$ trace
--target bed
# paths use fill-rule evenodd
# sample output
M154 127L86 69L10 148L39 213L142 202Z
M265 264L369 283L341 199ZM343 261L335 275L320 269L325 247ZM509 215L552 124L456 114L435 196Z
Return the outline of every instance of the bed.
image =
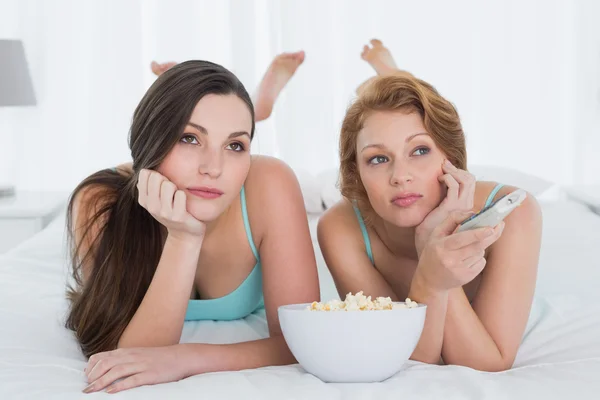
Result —
M487 373L456 366L435 366L409 361L401 372L380 384L326 384L306 372L298 365L193 376L178 382L137 388L114 395L118 399L203 399L212 398L235 399L435 399L509 399L600 398L600 305L597 290L600 274L598 250L600 243L600 218L581 204L568 201L543 202L544 232L538 283L530 319L513 370L497 373ZM83 370L86 363L71 333L62 326L67 304L64 295L67 266L63 243L64 220L59 217L45 230L0 258L0 399L58 399L109 398L104 392L87 395L80 393L86 384ZM237 322L190 322L185 325L181 342L225 343L261 338L268 335L264 311ZM309 220L319 267L323 300L337 295L317 246L315 231L318 214L310 214Z

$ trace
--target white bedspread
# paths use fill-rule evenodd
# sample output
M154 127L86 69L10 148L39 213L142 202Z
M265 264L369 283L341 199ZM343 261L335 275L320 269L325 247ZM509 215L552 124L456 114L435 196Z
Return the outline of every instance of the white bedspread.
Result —
M403 399L554 399L563 398L600 399L600 305L596 290L600 276L598 253L600 246L600 218L574 203L544 204L544 236L538 287L530 320L514 368L508 372L486 373L462 367L427 365L408 361L404 370L385 382L376 384L326 384L304 372L300 366L272 367L247 371L198 375L178 382L138 388L113 395L121 399L213 399ZM0 258L0 399L64 399L109 397L104 392L86 396L80 392L85 386L84 372L85 361L70 332L62 327L66 307L64 292L66 266L62 245L62 225L58 221L42 233ZM264 313L258 313L240 321L186 323L181 341L199 341L213 343L225 343L266 337L267 331ZM336 294L321 257L317 252L322 281L322 297L327 299ZM314 234L315 220L313 216L310 223Z

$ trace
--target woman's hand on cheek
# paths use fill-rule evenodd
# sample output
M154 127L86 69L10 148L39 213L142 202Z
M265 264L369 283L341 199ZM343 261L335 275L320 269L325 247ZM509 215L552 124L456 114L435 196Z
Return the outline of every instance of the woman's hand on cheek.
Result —
M455 167L446 159L442 166L442 170L444 174L439 176L438 180L443 183L447 188L447 193L441 204L430 212L416 229L415 244L419 257L433 230L447 218L452 211L470 212L473 208L476 183L475 177L468 172Z
M186 359L189 355L181 345L150 348L126 348L94 354L90 358L86 367L86 376L89 384L83 391L89 393L104 390L109 393L114 393L135 387L177 381L188 376L190 361Z
M444 292L454 288L463 286L472 280L482 271L486 264L485 250L500 238L504 227L504 221L493 228L482 228L455 233L456 228L465 217L467 213L456 211L450 214L440 225L434 229L421 255L417 269L413 278L413 284L416 284L430 292Z
M186 209L186 193L182 190L178 190L175 184L174 184L158 172L146 169L142 169L139 174L137 187L138 189L138 202L143 207L158 221L167 228L170 236L183 239L184 238L196 242L199 237L203 237L206 227L205 223L194 218Z

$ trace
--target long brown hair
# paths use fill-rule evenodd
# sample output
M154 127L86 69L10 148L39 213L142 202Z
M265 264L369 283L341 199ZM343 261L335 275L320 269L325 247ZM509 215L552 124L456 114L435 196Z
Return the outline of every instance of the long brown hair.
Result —
M362 87L358 96L348 109L342 125L340 139L340 180L339 184L342 195L352 201L356 201L359 207L368 217L372 210L367 194L359 174L357 162L357 137L369 115L376 111L390 111L417 112L422 118L427 131L437 145L457 168L466 169L467 160L464 134L457 111L453 105L439 94L435 88L428 83L404 72L392 75L377 77L369 81Z
M251 139L254 134L255 118L250 96L235 75L220 65L205 61L188 61L177 65L160 76L145 94L134 113L129 135L129 145L134 166L130 171L106 169L94 173L78 185L71 195L67 212L67 227L74 284L68 286L67 295L72 304L66 320L66 327L74 331L85 357L116 348L120 337L138 308L150 284L162 253L162 226L139 204L136 186L139 170L157 168L179 139L196 105L201 98L209 94L225 95L234 94L246 103L252 118ZM72 220L76 195L85 193L87 201L77 212L77 221ZM85 281L82 275L85 269Z

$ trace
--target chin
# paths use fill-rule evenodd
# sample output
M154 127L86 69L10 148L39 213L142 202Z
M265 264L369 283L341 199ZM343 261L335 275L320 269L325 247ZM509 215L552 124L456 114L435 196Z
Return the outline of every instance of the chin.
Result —
M415 216L404 217L406 216L400 217L396 216L393 221L389 221L391 222L396 226L403 228L412 228L416 227L421 224L424 219L422 216L421 216L413 215Z
M411 207L407 208L399 208L395 206L391 206L394 207L387 213L388 217L386 220L394 225L398 227L405 228L411 228L416 227L422 223L428 213L421 208L416 207L414 208Z
M215 202L214 200L193 200L188 202L186 205L188 212L195 218L200 221L205 222L210 222L216 220L222 212L222 208L219 202Z

